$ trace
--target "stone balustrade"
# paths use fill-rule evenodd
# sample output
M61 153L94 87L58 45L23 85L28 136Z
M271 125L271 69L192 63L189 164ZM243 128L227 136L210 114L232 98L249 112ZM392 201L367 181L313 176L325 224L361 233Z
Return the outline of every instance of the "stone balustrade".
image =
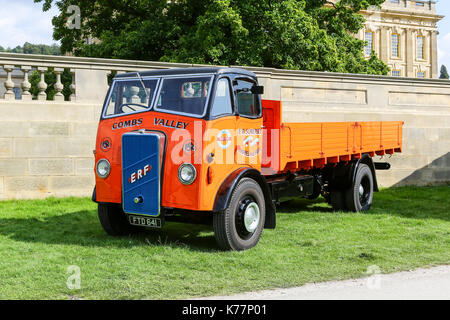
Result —
M50 196L89 196L94 186L94 160L92 152L95 148L96 132L105 95L108 89L108 79L118 72L184 67L193 66L188 64L34 55L0 53L0 199L39 198ZM423 185L450 182L450 81L433 79L401 78L378 76L285 70L250 67L248 69L256 73L265 89L263 98L283 101L283 122L385 121L404 121L404 152L386 160L392 164L392 170L378 172L379 183L385 187L401 185ZM49 72L54 74L54 101L48 101L46 76ZM70 71L72 81L68 88L64 88L62 78L66 77L64 82L68 85L67 76ZM35 84L32 89L30 81L31 73Z
M45 81L45 74L49 72L56 75L56 82L53 86L56 92L53 98L54 101L65 101L62 92L64 88L61 78L63 71L69 71L72 77L72 84L68 87L72 93L66 102L83 101L94 101L103 100L104 93L108 86L108 76L119 73L143 70L184 67L189 67L193 65L189 64L165 63L124 60L85 58L66 56L56 56L36 55L5 53L0 53L0 99L11 100L23 100L27 101L32 100L42 101L49 100L46 94L48 85ZM34 96L30 93L31 85L29 78L31 72L37 72L41 78L37 86L39 92Z

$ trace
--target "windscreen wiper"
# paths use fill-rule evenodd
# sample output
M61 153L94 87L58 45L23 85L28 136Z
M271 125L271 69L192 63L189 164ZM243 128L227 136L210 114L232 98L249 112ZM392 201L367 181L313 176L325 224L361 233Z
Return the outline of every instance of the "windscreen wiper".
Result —
M140 81L143 88L144 92L146 96L146 100L149 100L149 97L147 93L145 85L141 76L139 72L136 72L137 75L139 80Z

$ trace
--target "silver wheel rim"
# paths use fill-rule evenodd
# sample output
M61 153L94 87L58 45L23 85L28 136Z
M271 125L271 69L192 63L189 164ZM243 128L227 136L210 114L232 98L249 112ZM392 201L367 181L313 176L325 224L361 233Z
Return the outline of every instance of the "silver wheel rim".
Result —
M247 206L247 207L244 214L244 225L247 231L251 233L255 231L257 228L259 224L260 218L260 210L258 205L254 201Z
M365 191L363 186L361 184L359 187L359 195L360 197L363 196L364 192Z

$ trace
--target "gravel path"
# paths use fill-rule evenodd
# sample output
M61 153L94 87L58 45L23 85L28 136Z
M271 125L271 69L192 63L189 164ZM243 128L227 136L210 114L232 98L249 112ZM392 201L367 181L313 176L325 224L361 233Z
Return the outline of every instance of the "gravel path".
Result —
M246 300L259 299L264 300L268 299L279 300L328 299L429 299L450 300L450 265L410 271L387 274L377 274L366 278L350 280L307 284L300 287L285 289L278 289L255 292L251 292L229 296L217 296L202 298L203 299L217 299Z

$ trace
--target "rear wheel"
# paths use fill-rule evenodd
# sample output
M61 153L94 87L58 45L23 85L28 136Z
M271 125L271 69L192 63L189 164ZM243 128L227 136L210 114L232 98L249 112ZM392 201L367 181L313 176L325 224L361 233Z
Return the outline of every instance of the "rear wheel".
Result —
M121 236L133 234L138 232L140 228L130 225L128 222L125 214L119 204L98 204L98 216L101 224L103 228L109 235L114 236Z
M346 205L348 210L356 212L365 211L369 210L372 204L373 200L373 191L374 187L372 171L366 164L360 164L357 171L355 179L352 184L352 187L345 191L345 195Z
M330 191L330 203L335 211L344 211L348 208L346 208L345 196L344 191L337 189Z
M265 205L263 193L258 183L249 178L244 178L239 182L232 195L227 209L223 212L214 214L213 219L213 224L216 240L218 244L222 249L229 250L245 250L253 247L258 243L262 233L265 220Z

